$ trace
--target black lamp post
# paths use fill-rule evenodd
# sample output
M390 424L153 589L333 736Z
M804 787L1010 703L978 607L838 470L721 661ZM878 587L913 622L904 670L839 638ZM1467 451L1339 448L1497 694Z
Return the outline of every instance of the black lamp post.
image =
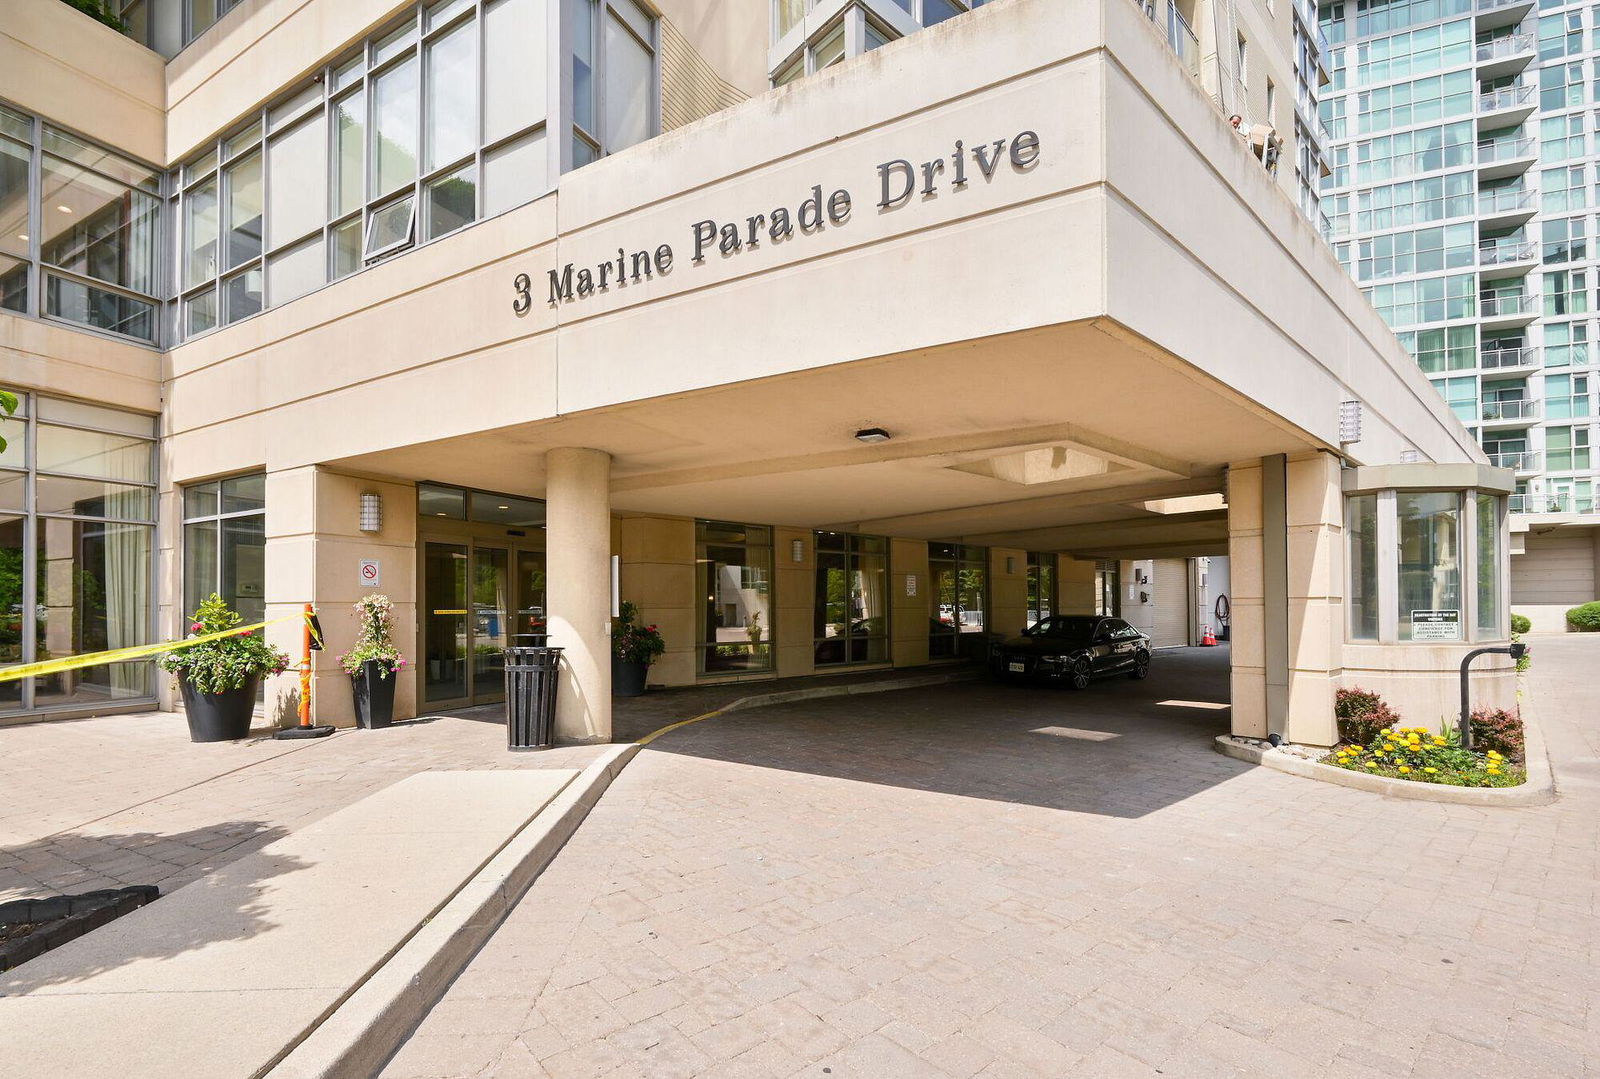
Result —
M1474 659L1485 654L1508 654L1515 660L1520 660L1527 650L1527 645L1519 641L1508 646L1478 648L1466 654L1460 665L1460 700L1461 710L1459 723L1460 743L1462 747L1469 750L1473 748L1470 720L1471 715L1469 697L1469 667Z

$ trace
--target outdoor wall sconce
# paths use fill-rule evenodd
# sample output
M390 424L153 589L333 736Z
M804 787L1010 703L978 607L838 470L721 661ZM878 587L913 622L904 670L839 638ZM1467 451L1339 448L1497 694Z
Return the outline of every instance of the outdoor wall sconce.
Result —
M1016 571L1016 557L1008 554L1005 558L1005 571L1007 575L1013 575Z
M802 563L804 560L804 542L801 538L796 538L791 541L791 558L793 563Z
M366 533L373 533L380 532L382 528L382 496L377 493L368 492L360 494L359 530Z

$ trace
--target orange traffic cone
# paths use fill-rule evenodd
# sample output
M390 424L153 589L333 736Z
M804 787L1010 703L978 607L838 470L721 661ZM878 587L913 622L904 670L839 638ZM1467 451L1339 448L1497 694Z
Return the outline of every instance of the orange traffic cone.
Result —
M1204 627L1202 641L1200 642L1202 646L1216 646L1217 640L1209 625Z

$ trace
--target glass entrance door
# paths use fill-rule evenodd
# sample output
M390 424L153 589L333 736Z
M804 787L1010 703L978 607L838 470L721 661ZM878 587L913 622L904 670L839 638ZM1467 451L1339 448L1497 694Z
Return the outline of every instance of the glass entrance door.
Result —
M506 548L469 543L427 541L424 552L424 699L428 704L467 705L497 702L504 696L503 654L512 634L510 614L515 609L510 569L512 552Z

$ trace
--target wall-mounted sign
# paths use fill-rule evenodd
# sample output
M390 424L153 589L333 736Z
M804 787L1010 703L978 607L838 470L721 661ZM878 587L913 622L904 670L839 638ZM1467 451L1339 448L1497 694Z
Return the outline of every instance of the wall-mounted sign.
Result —
M1414 610L1410 612L1412 628L1411 640L1416 641L1445 641L1454 642L1463 640L1461 620L1461 612L1457 610Z
M936 198L943 188L960 193L974 178L990 184L1000 172L1002 162L1008 162L1012 171L1023 172L1033 168L1041 153L1038 133L1027 129L1014 136L968 146L956 139L952 153L915 164L901 157L876 166L877 210L882 213ZM818 183L794 207L780 206L724 221L708 218L691 224L692 264L702 265L710 253L727 259L765 244L775 245L844 225L850 218L854 201L850 190L838 187L827 194ZM615 257L587 267L569 263L548 271L547 303L552 307L614 289L623 289L672 272L675 255L670 242L633 249L618 247ZM513 309L518 316L528 313L533 303L533 278L526 272L515 275Z
M359 575L361 586L368 588L377 588L381 583L381 576L380 561L373 559L362 559L359 564Z
M917 575L908 573L905 577L905 595L908 597L916 597L918 589L918 582Z

